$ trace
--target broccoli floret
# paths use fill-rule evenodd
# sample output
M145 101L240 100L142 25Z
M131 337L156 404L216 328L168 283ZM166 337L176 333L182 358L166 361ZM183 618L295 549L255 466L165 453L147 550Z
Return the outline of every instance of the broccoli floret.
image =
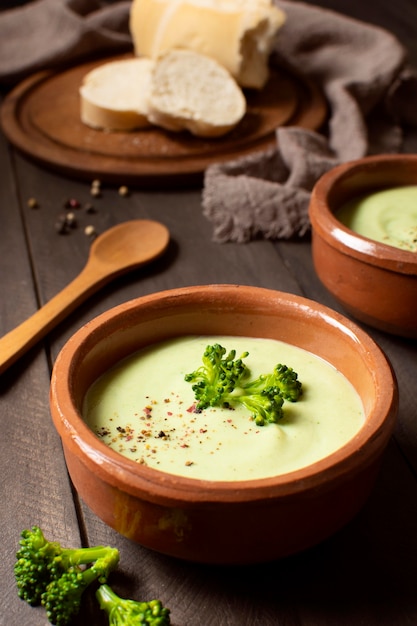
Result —
M247 374L247 368L242 359L249 355L245 351L238 360L236 357L236 351L232 350L226 356L226 349L219 344L212 345L208 345L205 350L202 357L203 365L195 371L185 376L185 381L193 383L192 387L197 401L197 409L202 410L210 406L219 406L223 401L224 394L232 392L233 390Z
M117 566L119 559L119 553L117 549L104 546L99 546L87 548L64 548L57 542L51 542L46 539L42 531L37 525L31 529L22 531L19 549L16 554L17 559L15 563L14 571L18 590L18 595L32 606L41 604L46 608L48 617L54 624L61 625L66 624L70 616L77 612L79 607L79 600L86 587L94 580L105 581L109 573ZM84 568L87 564L91 567Z
M283 408L284 398L280 395L278 387L270 386L253 390L245 388L236 395L230 396L226 395L224 399L226 406L241 404L247 408L252 414L253 419L258 426L262 426L268 423L276 423L283 417Z
M185 376L185 381L193 383L192 387L197 401L196 410L202 410L210 406L218 406L229 407L242 403L252 414L256 424L261 426L269 422L276 423L283 415L283 407L284 399L293 402L298 400L302 393L302 385L296 372L291 368L285 365L279 364L275 367L273 373L259 376L256 380L248 380L251 372L241 360L250 354L246 351L240 358L235 360L236 351L232 349L224 359L227 350L219 344L207 346L203 355L203 366Z
M51 581L42 595L42 604L46 610L46 613L49 621L56 626L66 626L79 611L83 593L89 585L96 581L103 583L107 580L108 576L118 563L119 557L118 549L112 548L103 548L107 551L102 557L97 559L90 567L83 569L77 565L70 565L68 569L62 573L60 577Z
M278 422L283 416L283 409L284 399L293 402L298 400L302 391L302 387L297 374L293 369L279 363L274 369L273 374L261 375L256 379L242 384L241 387L235 395L225 395L224 400L230 404L236 403L240 403L250 410L257 425L262 426L267 422L274 423Z
M291 368L283 364L279 364L275 367L274 374L274 384L278 386L281 394L284 399L293 402L298 401L302 394L302 384L298 379L298 374Z
M16 560L14 568L15 577L18 589L18 595L29 604L33 606L40 604L42 594L51 580L55 577L56 571L54 560L62 551L61 547L59 543L46 540L42 531L39 527L35 526L31 529L23 530L21 534L20 547L16 554Z
M160 600L152 600L147 602L121 598L106 584L101 584L97 591L96 596L102 610L106 611L109 619L109 626L169 626L170 622L170 613L169 609L163 607Z

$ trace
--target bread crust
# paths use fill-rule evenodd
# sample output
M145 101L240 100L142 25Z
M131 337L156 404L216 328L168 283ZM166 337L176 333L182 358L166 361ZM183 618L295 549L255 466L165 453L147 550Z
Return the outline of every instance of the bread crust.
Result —
M241 86L260 89L265 85L269 74L268 62L276 34L285 21L285 14L269 0L133 0L130 12L130 27L136 55L155 58L174 48L187 48L214 58L228 70Z

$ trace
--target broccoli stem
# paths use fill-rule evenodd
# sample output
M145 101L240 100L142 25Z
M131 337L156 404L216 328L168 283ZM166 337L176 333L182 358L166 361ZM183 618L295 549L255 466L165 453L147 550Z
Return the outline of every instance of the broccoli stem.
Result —
M113 551L114 549L107 546L92 546L94 547L74 548L63 548L61 554L56 557L55 561L61 564L62 568L65 569L77 565L87 565L95 562L109 555L109 551Z
M96 596L99 603L100 608L105 611L109 614L118 601L119 597L113 590L110 586L106 584L102 584L96 591Z

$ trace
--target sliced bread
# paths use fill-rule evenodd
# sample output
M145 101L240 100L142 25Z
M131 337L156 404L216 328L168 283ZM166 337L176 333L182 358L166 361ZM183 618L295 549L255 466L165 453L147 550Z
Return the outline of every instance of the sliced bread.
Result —
M146 58L133 58L104 63L89 72L84 78L79 90L80 96L80 115L83 123L97 129L126 131L149 126L148 113L148 101L149 89L154 61Z
M214 59L190 50L174 49L159 58L153 67L148 106L148 119L154 124L173 131L187 130L196 136L214 137L223 135L236 126L246 113L246 101L241 89L229 72Z

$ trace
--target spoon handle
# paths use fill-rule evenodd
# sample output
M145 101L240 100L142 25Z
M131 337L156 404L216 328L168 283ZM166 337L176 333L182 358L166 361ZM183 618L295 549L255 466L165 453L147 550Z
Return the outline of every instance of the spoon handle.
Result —
M78 274L76 278L25 321L0 338L0 375L29 349L32 347L80 304L113 277L105 272L100 273L99 268L95 265L94 270L88 262L83 270Z

